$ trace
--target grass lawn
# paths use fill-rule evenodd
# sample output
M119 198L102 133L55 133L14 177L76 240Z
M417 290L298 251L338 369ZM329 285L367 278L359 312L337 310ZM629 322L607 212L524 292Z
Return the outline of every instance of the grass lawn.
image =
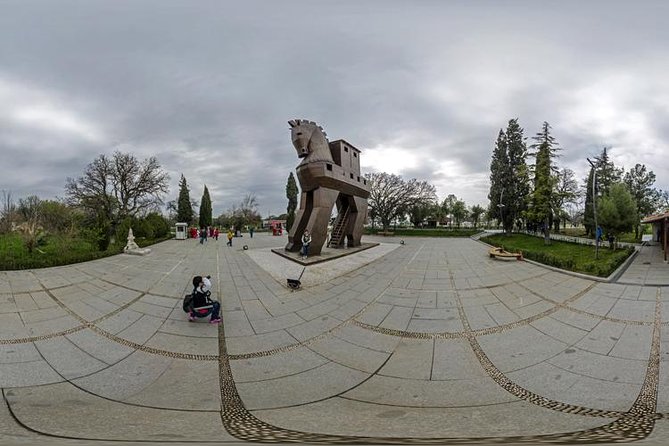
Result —
M47 235L46 243L29 253L20 236L14 233L0 234L0 270L14 270L40 268L64 265L92 260L121 253L123 245L112 246L106 251L98 251L96 245L82 238L56 234ZM137 240L138 244L144 246L164 240L166 239L152 241Z
M523 234L514 234L510 236L496 234L480 239L485 242L512 252L522 251L525 258L563 269L603 277L607 277L633 252L633 248L627 249L620 248L614 251L599 248L599 259L595 259L595 247L553 240L550 245L544 245L544 239Z

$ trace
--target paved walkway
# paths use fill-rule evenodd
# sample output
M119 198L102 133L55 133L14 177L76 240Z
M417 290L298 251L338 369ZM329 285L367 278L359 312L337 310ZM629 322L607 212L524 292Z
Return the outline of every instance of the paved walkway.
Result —
M147 258L123 255L72 266L20 272L0 272L0 443L85 444L96 441L255 443L266 442L414 444L436 443L639 442L646 444L663 444L669 429L669 287L597 282L552 271L526 262L502 262L489 259L486 246L471 239L407 239L365 238L382 244L356 256L306 268L302 291L289 291L284 280L295 272L268 251L286 240L258 233L253 239L235 239L231 249L222 242L169 241L155 246ZM210 273L223 308L223 326L188 322L180 307L192 275Z

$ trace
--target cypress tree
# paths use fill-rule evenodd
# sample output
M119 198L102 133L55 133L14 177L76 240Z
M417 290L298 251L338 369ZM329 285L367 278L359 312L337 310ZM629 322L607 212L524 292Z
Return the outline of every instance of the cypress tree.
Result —
M208 189L205 184L203 194L201 200L199 216L199 227L204 228L208 227L212 225L212 206L210 197Z
M181 222L186 223L190 225L193 221L193 211L190 199L189 191L186 179L182 173L179 185L179 193L177 205L177 222Z
M289 231L292 226L295 219L295 213L298 203L297 197L298 195L298 189L293 173L291 172L288 178L286 188L286 196L288 200L287 213L287 219L286 226Z
M511 232L513 220L513 216L507 209L511 208L512 198L510 189L511 179L511 173L509 160L506 134L500 129L493 153L492 157L490 171L491 169L490 180L491 184L488 196L490 203L489 213L491 217L497 219L507 233Z
M509 215L512 225L516 223L526 210L530 192L529 171L526 161L527 153L527 149L523 133L523 129L518 123L518 118L513 118L508 123L506 134L507 149L509 162L509 173L510 177L508 183L508 208L504 208Z
M536 150L535 155L535 164L534 191L532 197L532 208L530 214L533 220L541 225L544 231L544 238L545 244L550 244L550 228L552 221L552 210L551 205L553 201L552 197L555 180L552 173L555 169L552 164L551 159L559 149L552 135L550 135L550 125L544 121L541 132L537 133L532 139L537 142L531 146Z

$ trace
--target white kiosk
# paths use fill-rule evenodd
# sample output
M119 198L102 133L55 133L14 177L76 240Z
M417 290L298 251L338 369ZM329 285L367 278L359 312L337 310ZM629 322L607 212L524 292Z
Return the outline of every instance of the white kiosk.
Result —
M186 223L176 223L176 234L175 239L179 240L183 240L187 239L187 232L188 224Z

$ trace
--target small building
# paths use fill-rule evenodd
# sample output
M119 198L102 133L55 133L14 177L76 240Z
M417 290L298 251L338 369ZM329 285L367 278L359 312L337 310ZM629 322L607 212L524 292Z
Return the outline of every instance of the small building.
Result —
M653 237L652 241L659 242L662 247L664 255L664 261L668 261L668 249L669 227L669 211L660 214L648 216L641 221L642 224L652 224L653 232L652 230Z
M187 239L187 230L188 224L186 223L176 223L176 228L175 239L179 240L183 240Z

